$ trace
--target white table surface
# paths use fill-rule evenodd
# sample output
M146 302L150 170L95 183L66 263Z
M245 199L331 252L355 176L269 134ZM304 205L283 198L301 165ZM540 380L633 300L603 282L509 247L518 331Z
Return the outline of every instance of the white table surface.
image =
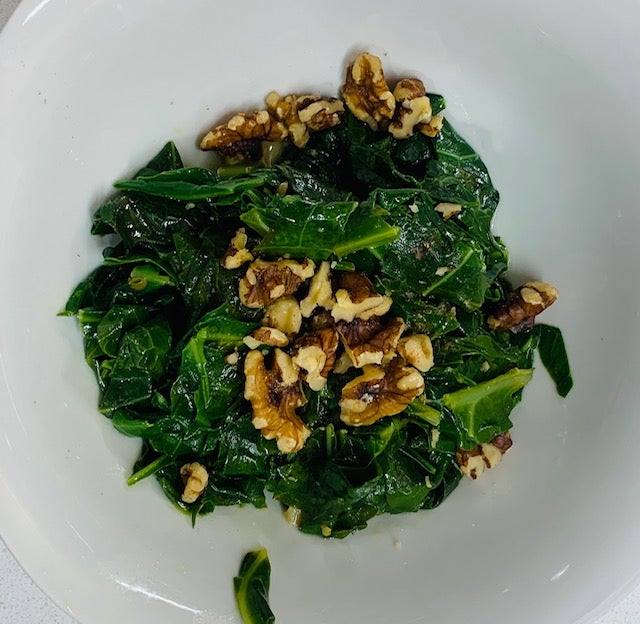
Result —
M5 624L74 624L75 620L62 610L50 599L39 588L22 569L0 538L0 623ZM640 586L608 613L592 624L640 624ZM15 8L19 4L19 0L0 0L0 28L4 26Z

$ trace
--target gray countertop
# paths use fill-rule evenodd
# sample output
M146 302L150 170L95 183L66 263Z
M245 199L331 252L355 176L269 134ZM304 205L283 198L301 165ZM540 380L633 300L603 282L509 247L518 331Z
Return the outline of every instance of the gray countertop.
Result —
M75 620L63 611L37 587L16 561L2 540L0 540L0 622L7 624L74 624ZM608 613L592 624L629 624L640 623L640 586L635 591ZM20 0L0 0L0 28L4 26L18 4Z

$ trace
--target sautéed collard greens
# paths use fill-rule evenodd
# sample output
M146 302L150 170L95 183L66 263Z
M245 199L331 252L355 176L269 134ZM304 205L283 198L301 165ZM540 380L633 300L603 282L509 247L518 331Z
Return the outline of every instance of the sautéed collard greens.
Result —
M122 434L142 438L142 449L129 480L132 484L153 474L170 500L195 519L221 505L266 505L266 491L282 504L286 519L306 533L339 538L364 527L375 515L436 508L454 489L463 475L475 478L498 462L511 445L511 414L531 378L536 350L563 397L573 385L560 329L535 322L534 318L557 298L556 288L536 280L514 288L505 277L509 257L504 243L490 232L499 196L480 157L443 116L444 98L426 93L420 80L408 78L389 90L378 57L363 53L350 65L340 98L269 93L264 111L236 115L204 136L200 147L216 151L222 164L210 169L185 166L171 141L134 178L116 183L117 192L94 213L92 233L116 242L104 249L104 262L74 289L63 312L79 319L87 364L94 370L101 393L99 409Z

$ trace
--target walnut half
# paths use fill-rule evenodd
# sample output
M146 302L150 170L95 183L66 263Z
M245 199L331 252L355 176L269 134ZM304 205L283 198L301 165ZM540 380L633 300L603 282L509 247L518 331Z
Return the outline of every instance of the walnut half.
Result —
M181 497L182 501L186 503L193 503L199 498L205 489L208 483L208 473L205 467L198 462L191 462L183 465L180 470L180 475L184 485L184 490Z
M201 141L200 146L201 150L215 150L219 151L234 161L253 160L259 148L260 141L280 141L287 137L288 133L286 126L280 121L274 117L265 109L251 114L239 113L235 115L225 124L218 125L206 134Z
M400 359L396 358L387 366L368 365L364 366L362 374L346 384L343 388L339 405L341 409L340 418L345 424L353 426L369 425L384 417L398 414L404 410L409 403L424 391L424 381L421 374L413 367L403 365Z
M534 323L535 317L555 302L558 296L558 290L553 286L547 283L538 281L529 281L514 291L510 296L507 302L499 305L493 314L488 319L488 324L491 329L498 330L510 329L514 333L530 330Z
M258 308L272 303L281 297L288 296L296 292L301 283L313 275L315 266L312 260L306 260L302 263L291 260L268 261L259 259L251 263L239 285L239 294L240 300L246 307Z
M345 84L342 88L342 95L348 108L355 117L365 122L374 130L386 127L394 115L396 103L393 93L389 89L384 74L380 58L370 53L361 53L347 69Z
M416 78L408 78L400 81L395 87L393 92L396 102L395 112L391 123L388 128L393 137L397 139L407 138L413 134L414 128L420 124L428 124L432 117L432 110L430 101L427 95L423 82Z
M266 439L276 439L278 449L285 454L300 451L311 432L295 411L306 402L298 377L298 371L287 354L277 347L273 353L274 359L271 367L267 369L263 354L258 350L252 350L247 354L244 365L245 381L244 397L251 403L253 412L252 422L255 428L260 430Z

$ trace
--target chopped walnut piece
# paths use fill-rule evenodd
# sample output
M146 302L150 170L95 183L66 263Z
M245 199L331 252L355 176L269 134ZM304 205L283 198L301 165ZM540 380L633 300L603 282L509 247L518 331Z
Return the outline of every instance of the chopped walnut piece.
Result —
M390 360L394 355L400 337L406 328L404 321L400 318L396 318L384 324L379 316L373 316L365 320L357 318L349 323L342 321L337 324L337 328L344 347L354 366L360 368L369 364L382 364L385 358Z
M395 99L387 84L383 72L381 60L375 55L368 53L361 53L347 69L345 84L342 88L342 95L347 106L355 117L365 122L374 130L387 125L394 115L395 107Z
M488 443L481 444L469 450L465 450L458 448L456 451L456 461L464 474L474 480L484 472L485 468L491 468L497 465L501 461L502 457L511 447L513 443L509 432L508 431L495 437Z
M337 358L333 368L333 372L340 375L346 373L349 369L353 367L353 363L351 359L348 354L344 351L343 351Z
M244 368L245 376L244 398L251 402L253 413L252 422L255 428L260 430L266 439L276 439L278 449L284 453L292 453L301 449L310 434L310 430L301 419L295 410L306 402L299 380L299 373L288 355L280 349L274 349L272 368L266 368L263 354L258 350L252 350L246 355Z
M251 263L239 285L239 292L240 300L245 306L256 308L270 304L280 297L292 295L299 287L302 282L313 275L315 266L312 260L306 260L302 263L290 260L267 261L259 259Z
M428 123L418 124L417 129L423 134L433 139L442 129L444 122L444 117L438 114L436 115L432 115L431 119Z
M345 424L353 426L369 425L386 416L391 416L402 412L410 402L422 393L424 389L424 381L422 376L415 368L403 365L400 359L396 358L388 366L366 365L363 369L362 374L346 384L343 388L339 405L341 409L340 418Z
M272 116L266 109L251 114L239 113L235 115L225 124L218 125L204 136L199 147L204 150L218 150L234 160L253 160L260 141L280 141L287 137L288 133L286 126L280 121Z
M442 216L444 220L448 220L452 217L458 214L462 211L462 206L459 204L444 202L439 202L435 207L435 211L439 212Z
M183 465L180 470L180 475L184 485L184 489L181 498L184 503L193 503L198 499L208 484L208 473L205 467L201 464L197 462L191 462Z
M313 391L319 391L325 386L336 359L336 353L339 343L337 331L331 326L302 335L296 340L292 356L293 363L305 372L305 381Z
M434 363L433 350L430 338L424 334L412 334L400 339L397 346L397 351L407 363L413 366L422 372L426 372L431 369Z
M373 316L382 316L388 312L392 304L391 297L375 293L372 283L366 276L358 272L352 271L341 274L339 281L339 288L335 293L335 302L331 310L332 317L336 322L342 320L350 322L355 318L367 319Z
M300 121L304 123L309 130L318 131L333 127L340 123L341 116L344 112L344 105L338 98L322 98L319 96L301 96L297 98L298 114Z
M289 339L283 332L278 329L263 326L254 330L250 335L243 337L243 342L251 349L256 349L262 345L282 347L289 345Z
M335 302L333 298L332 286L330 279L330 262L323 261L310 282L308 294L300 303L300 308L302 315L306 318L311 316L316 307L324 308L326 310L331 310Z
M243 264L252 260L253 260L253 255L246 247L248 239L244 228L239 228L231 241L227 251L221 261L222 265L227 269L237 269Z
M264 316L262 320L263 326L272 327L281 331L290 338L297 334L300 330L302 322L302 315L300 310L300 306L295 298L291 296L286 296L278 299L266 307Z
M298 96L294 94L283 96L272 90L265 99L268 111L276 118L284 124L288 131L289 138L294 145L301 148L309 141L309 130L316 131L329 128L337 125L344 110L343 102L335 98L323 98L319 95L308 95Z
M533 326L536 316L541 313L556 301L559 293L555 287L547 283L538 281L528 281L511 293L507 302L500 304L494 312L488 319L488 324L491 329L498 330L510 330L515 333L529 330Z
M270 113L284 124L288 131L288 135L294 145L298 147L303 147L307 142L309 138L309 134L306 126L300 119L298 115L297 97L293 94L282 96L275 91L271 91L265 98L266 106Z
M422 81L415 78L408 78L400 81L394 89L393 93L396 103L395 113L388 129L395 139L405 139L412 135L415 127L419 124L430 123L432 116L431 104Z

